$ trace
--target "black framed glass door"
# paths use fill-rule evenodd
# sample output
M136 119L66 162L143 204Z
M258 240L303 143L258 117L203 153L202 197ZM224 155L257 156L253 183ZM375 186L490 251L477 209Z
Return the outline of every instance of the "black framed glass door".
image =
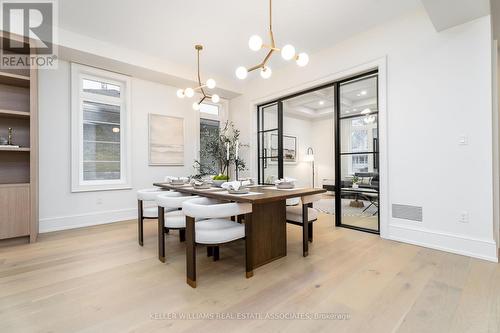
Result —
M278 179L283 178L283 105L282 100L268 104L259 106L258 109L258 170L258 180L259 184L267 184L272 185Z
M379 233L379 182L378 115L378 73L368 75L342 81L337 84L336 143L337 150L336 159L336 225L375 233Z
M379 234L380 225L379 216L380 175L379 170L378 69L349 78L337 81L281 98L272 102L258 106L257 115L258 127L257 131L258 149L258 184L272 185L276 179L287 177L295 178L300 185L322 187L328 191L320 204L319 210L334 216L335 225ZM314 156L306 161L304 156L310 152ZM316 181L309 182L312 170L312 179L317 175ZM284 142L285 138L293 143Z

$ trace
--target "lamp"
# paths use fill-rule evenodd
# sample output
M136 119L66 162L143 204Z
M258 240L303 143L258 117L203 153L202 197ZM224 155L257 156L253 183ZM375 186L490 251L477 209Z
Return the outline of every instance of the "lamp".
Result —
M272 0L269 0L269 34L270 40L268 44L265 44L263 40L260 36L256 35L251 36L248 43L249 48L253 51L258 51L262 49L268 49L267 54L262 62L252 67L248 68L241 66L236 69L235 73L237 78L242 80L247 78L249 72L260 70L260 74L263 79L271 78L272 72L271 68L267 65L274 52L280 52L282 57L286 61L295 60L298 66L303 67L307 65L309 61L309 56L303 52L297 54L295 47L289 44L286 45L279 49L276 44L272 28Z
M194 97L195 91L199 90L201 92L202 96L201 100L192 104L193 109L197 111L200 109L200 105L205 99L210 98L214 104L220 102L220 97L216 94L209 95L205 92L204 88L213 89L216 87L216 81L210 77L205 84L202 83L200 73L200 53L203 49L203 45L194 45L197 52L197 72L198 86L194 88L179 89L176 93L178 98L182 98L186 97L189 98Z
M304 159L307 162L312 162L312 181L313 187L315 186L314 177L315 179L314 161L314 152L312 147L309 147L305 156Z

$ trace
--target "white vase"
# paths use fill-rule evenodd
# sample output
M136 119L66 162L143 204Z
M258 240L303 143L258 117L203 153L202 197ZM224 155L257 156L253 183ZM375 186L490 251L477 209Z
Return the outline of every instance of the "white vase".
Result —
M359 187L360 186L356 183L353 183L352 186L353 189L358 189Z

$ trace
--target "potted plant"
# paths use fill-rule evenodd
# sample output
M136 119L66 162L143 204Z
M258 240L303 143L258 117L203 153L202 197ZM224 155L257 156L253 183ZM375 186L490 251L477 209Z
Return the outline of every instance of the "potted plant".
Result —
M352 188L356 189L359 188L359 182L360 180L358 176L354 175L352 178Z
M198 173L192 177L197 178L201 178L208 175L213 175L214 184L230 181L230 169L233 164L237 172L244 171L246 167L245 162L239 155L240 148L248 147L248 145L239 143L240 130L236 129L232 122L226 121L223 127L216 131L207 129L202 132L202 136L205 138L200 151L200 160L195 160L194 167Z

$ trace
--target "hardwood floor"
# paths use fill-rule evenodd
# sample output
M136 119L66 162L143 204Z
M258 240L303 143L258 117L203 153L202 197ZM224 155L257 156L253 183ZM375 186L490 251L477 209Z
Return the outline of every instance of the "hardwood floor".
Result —
M470 258L381 239L377 236L346 229L333 229L332 215L321 215L315 226L314 243L310 245L308 258L302 258L301 227L288 226L288 256L257 269L251 279L245 279L244 247L241 242L221 248L221 259L217 263L207 258L205 248L198 249L198 288L192 289L185 282L185 246L179 242L177 232L171 232L166 241L166 265L157 260L156 221L145 221L145 247L138 247L136 222L132 221L41 235L37 243L0 248L0 332L213 332L458 332L500 332L500 265ZM170 313L180 314L219 313L255 313L275 315L294 313L346 313L351 317L346 320L171 320L164 318Z

